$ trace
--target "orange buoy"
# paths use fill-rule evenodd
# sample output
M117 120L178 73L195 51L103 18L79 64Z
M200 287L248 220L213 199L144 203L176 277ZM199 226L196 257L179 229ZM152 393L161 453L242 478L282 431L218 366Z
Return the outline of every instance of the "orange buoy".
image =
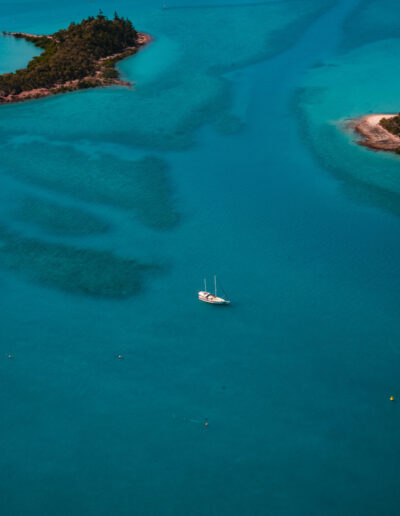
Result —
M394 397L392 396L391 395L389 399L391 400L389 401L394 401Z

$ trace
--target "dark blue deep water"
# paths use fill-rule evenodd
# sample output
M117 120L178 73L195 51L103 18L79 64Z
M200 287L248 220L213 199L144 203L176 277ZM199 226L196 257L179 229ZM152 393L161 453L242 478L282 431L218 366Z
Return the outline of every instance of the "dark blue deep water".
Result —
M399 511L400 403L388 401L391 395L400 400L400 158L359 148L344 127L344 119L372 112L399 112L400 6L393 0L285 0L257 4L233 1L216 4L194 0L168 2L164 10L160 1L0 1L1 29L48 34L99 10L131 17L137 29L151 33L156 40L141 53L120 63L121 75L135 82L135 89L115 88L79 92L0 108L0 511L3 516L354 516L397 515ZM0 36L0 73L23 67L37 51L27 43ZM233 300L231 307L222 309L198 303L197 291L215 272Z

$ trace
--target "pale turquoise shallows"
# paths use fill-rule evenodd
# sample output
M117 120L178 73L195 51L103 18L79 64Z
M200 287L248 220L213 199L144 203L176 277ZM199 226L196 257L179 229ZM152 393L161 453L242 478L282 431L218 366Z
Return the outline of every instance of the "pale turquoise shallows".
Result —
M159 1L47 2L0 2L3 29L46 34L101 9L111 17L116 10L156 38L149 48L119 64L123 76L135 82L134 88L114 88L79 92L0 108L0 409L1 413L0 508L5 516L348 516L398 515L398 496L400 406L388 398L400 399L399 158L359 148L340 122L348 117L378 110L400 110L398 60L400 35L394 27L400 8L391 1L391 23L384 24L375 1L286 0L262 3L222 2L219 6L192 0L163 4ZM0 37L0 72L24 66L38 50L24 42ZM197 302L197 291L215 272L232 299L232 306L220 309ZM376 19L376 32L365 35Z
M39 49L23 40L4 35L0 35L0 74L13 72L26 66L29 61L36 55L40 55L40 49Z

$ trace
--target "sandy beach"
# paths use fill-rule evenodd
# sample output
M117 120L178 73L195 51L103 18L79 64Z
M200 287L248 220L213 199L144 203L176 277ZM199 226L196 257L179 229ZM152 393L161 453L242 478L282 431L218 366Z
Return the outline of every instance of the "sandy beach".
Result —
M359 144L376 150L394 151L400 147L400 137L394 135L381 126L379 123L382 118L391 118L397 115L395 114L374 114L370 115L367 115L354 120L350 125L356 132L362 136L362 138L359 142Z

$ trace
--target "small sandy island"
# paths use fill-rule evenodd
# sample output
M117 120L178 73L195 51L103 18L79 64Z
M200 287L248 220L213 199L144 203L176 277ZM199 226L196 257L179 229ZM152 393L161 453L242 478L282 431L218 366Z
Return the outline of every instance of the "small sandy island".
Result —
M394 117L398 114L374 114L368 115L353 120L349 125L354 130L363 137L358 143L363 146L373 149L378 150L392 151L393 152L400 148L400 137L394 135L379 124L383 117L389 119Z

